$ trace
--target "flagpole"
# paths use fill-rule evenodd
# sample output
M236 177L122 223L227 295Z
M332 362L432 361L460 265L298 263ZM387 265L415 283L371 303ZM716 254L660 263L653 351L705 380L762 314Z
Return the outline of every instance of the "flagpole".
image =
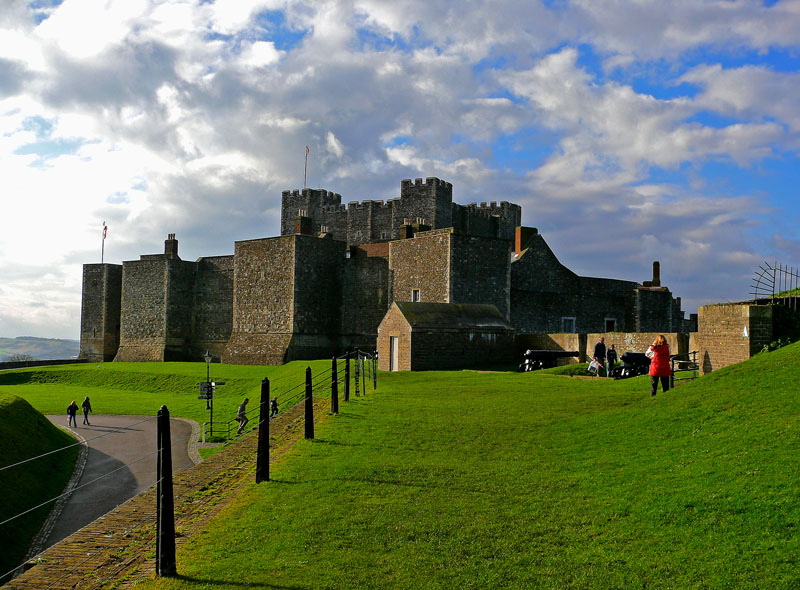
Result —
M303 184L304 191L307 187L307 165L309 152L309 148L310 147L306 146L305 153L304 175L304 186Z
M101 264L104 263L104 244L106 236L107 227L105 221L103 221L103 232L102 236L101 255Z

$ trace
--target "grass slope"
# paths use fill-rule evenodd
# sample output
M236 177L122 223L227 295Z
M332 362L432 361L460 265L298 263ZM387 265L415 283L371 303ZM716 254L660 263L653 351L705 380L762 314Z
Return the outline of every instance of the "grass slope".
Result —
M39 411L45 414L65 414L66 408L73 399L80 404L85 396L90 396L94 413L105 414L134 414L155 415L162 404L167 406L173 416L192 419L200 423L210 420L205 401L198 400L198 382L206 380L206 363L104 363L97 365L78 364L0 372L0 390L25 398ZM291 388L303 383L305 367L311 366L314 375L330 369L330 361L293 362L283 366L246 366L211 364L211 380L226 383L217 387L214 400L214 418L216 425L233 419L244 396L254 401L260 398L260 383L267 376L271 382L271 396L282 396ZM295 389L287 398L303 390Z
M63 490L72 472L78 449L74 447L17 467L0 471L0 522L59 495ZM0 468L71 444L76 441L65 432L57 428L21 398L0 392ZM0 576L21 563L32 538L38 531L53 505L51 503L27 515L0 526ZM0 583L9 581L4 577Z
M795 587L798 583L800 496L798 445L800 402L796 391L800 346L794 345L728 368L650 399L647 377L620 381L575 379L541 372L521 374L482 374L469 372L381 374L377 393L342 406L342 414L320 429L316 441L301 441L291 457L272 468L273 482L247 486L229 509L178 553L179 579L149 582L147 588L235 588L245 584L255 587L334 588L414 587L437 588L554 588Z

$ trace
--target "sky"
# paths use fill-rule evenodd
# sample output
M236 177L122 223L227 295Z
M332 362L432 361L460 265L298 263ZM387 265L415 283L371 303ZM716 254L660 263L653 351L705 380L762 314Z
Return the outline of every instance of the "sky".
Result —
M661 261L661 278L690 314L700 305L748 298L752 276L763 261L800 266L800 165L800 1L606 0L479 1L423 0L303 2L283 0L0 0L0 335L79 339L82 264L101 262L103 221L109 226L102 257L111 264L162 251L167 234L175 232L183 260L233 253L235 241L279 235L281 190L302 188L305 146L309 146L308 186L340 192L343 202L399 197L401 179L436 176L452 183L456 203L507 200L522 205L523 225L537 227L560 261L579 275L642 281L650 279L653 260Z

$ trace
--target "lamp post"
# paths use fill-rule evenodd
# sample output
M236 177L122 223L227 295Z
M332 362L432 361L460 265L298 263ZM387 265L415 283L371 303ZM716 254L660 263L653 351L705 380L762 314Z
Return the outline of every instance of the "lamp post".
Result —
M207 401L207 407L210 411L210 436L213 436L213 387L210 380L210 364L212 357L208 349L203 357L205 361L207 366L207 376L206 385L208 394Z

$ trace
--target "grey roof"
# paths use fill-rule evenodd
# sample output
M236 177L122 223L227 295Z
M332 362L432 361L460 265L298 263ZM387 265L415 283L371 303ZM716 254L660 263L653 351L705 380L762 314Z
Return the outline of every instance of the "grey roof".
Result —
M504 317L494 304L470 304L448 303L418 302L395 302L398 308L413 329L439 329L511 331L515 329Z

